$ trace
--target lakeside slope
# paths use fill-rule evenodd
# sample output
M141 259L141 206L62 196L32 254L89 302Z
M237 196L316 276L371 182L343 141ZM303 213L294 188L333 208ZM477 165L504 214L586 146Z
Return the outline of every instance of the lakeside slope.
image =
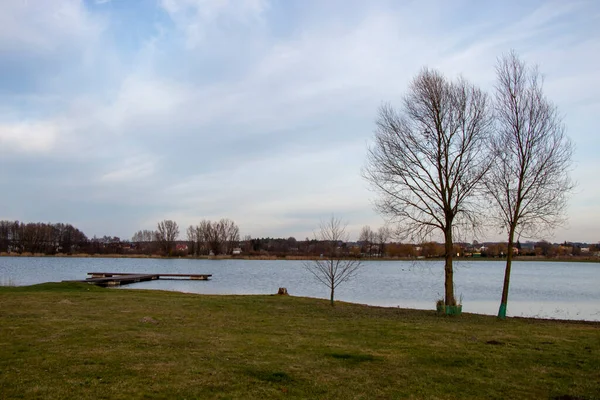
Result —
M494 317L470 314L454 317L439 316L433 311L373 307L339 302L332 309L326 300L281 296L212 296L156 291L104 289L85 284L50 283L26 287L0 287L0 398L90 399L171 398L317 398L321 399L386 398L428 398L451 399L487 398L598 399L600 392L600 323L518 319L499 321Z

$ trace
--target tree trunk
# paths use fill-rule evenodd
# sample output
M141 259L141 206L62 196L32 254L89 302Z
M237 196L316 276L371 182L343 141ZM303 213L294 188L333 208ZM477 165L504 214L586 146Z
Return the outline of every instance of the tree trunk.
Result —
M513 224L510 228L509 235L507 253L507 257L503 287L501 302L498 314L498 318L502 319L506 319L506 314L508 294L509 288L511 268L512 261L513 255L513 248L515 228Z
M334 304L334 288L332 285L330 293L330 303L333 308Z
M450 227L444 231L445 237L445 306L455 306L456 303L454 295L453 274L453 247L452 228Z

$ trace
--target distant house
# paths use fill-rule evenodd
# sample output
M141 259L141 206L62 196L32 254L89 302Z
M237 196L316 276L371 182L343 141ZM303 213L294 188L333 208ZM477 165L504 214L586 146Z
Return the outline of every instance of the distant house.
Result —
M187 251L188 249L188 245L186 244L176 244L176 251Z
M234 248L232 251L232 255L240 255L242 253L242 249L238 247L239 248Z

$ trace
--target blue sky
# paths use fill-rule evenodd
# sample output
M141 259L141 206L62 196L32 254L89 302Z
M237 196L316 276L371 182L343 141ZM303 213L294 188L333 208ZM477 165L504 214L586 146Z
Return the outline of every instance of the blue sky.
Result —
M174 219L183 227L208 219L227 217L237 221L243 235L309 237L321 219L334 213L346 220L353 239L364 224L377 228L384 222L372 209L374 194L360 175L378 107L385 101L398 105L410 79L424 66L437 68L452 79L460 74L489 91L493 88L495 58L514 48L527 63L538 64L545 77L546 93L559 107L576 148L573 178L579 183L569 205L569 225L545 237L554 241L599 241L600 202L597 117L600 113L600 4L596 1L516 1L494 2L466 1L422 1L116 0L7 0L0 3L0 219L73 223L89 236L115 235L128 239L138 229L152 229L160 219ZM501 238L493 230L486 239Z

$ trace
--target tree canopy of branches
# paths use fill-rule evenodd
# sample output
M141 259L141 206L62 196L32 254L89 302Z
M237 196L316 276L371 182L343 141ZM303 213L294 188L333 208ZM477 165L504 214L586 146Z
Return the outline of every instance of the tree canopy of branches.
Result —
M133 235L131 241L134 242L151 242L155 240L156 238L156 232L151 230L140 230Z
M75 251L79 251L87 245L88 239L84 233L70 224L58 223L25 223L17 221L8 221L4 220L0 222L0 252L15 252L20 253L24 252L49 254L64 253L70 254Z
M342 223L341 219L332 216L329 220L321 222L318 232L315 233L315 239L324 243L326 251L322 258L317 259L304 263L305 268L313 275L316 280L326 286L330 289L330 302L333 307L334 304L334 296L335 290L340 284L353 278L361 266L361 261L356 259L344 260L340 259L340 244L347 241L348 237L346 233L346 225Z
M157 226L156 237L157 242L159 242L163 250L169 257L172 253L173 245L177 239L179 235L179 229L178 225L175 221L169 220L164 220L159 222Z
M358 241L361 246L361 253L368 253L369 257L373 255L373 250L377 248L377 254L382 257L385 253L385 245L387 241L391 238L392 234L391 230L388 226L384 226L380 227L377 231L373 231L369 225L366 225L361 228Z
M207 254L211 252L215 255L224 254L230 254L234 248L238 246L240 240L239 227L234 221L227 218L222 218L221 220L213 222L208 220L203 220L196 226L190 225L187 230L187 236L193 250L192 253L196 255Z
M453 236L459 228L472 228L477 226L477 196L483 177L490 167L490 159L486 153L491 125L491 109L486 94L462 78L452 83L437 71L424 69L412 80L399 113L389 105L381 106L377 119L373 145L369 148L367 162L362 173L379 195L376 209L391 221L397 223L398 236L425 239L435 232L443 233L445 245L445 306L456 306L453 282Z
M360 244L362 253L367 253L370 257L372 254L372 250L373 246L376 241L376 234L372 230L369 225L366 225L361 228L358 241Z
M377 240L378 246L378 250L381 257L385 256L385 248L386 244L392 236L392 232L388 226L383 226L378 229L376 234L375 237Z
M573 149L572 144L565 134L565 128L556 106L547 99L543 92L543 82L537 69L529 67L512 51L499 59L496 67L497 77L495 96L496 130L492 143L494 163L486 180L486 188L496 207L498 220L508 233L507 257L501 302L498 317L505 318L515 237L525 236L530 237L543 231L550 230L564 221L564 214L567 203L567 196L573 187L569 174Z

